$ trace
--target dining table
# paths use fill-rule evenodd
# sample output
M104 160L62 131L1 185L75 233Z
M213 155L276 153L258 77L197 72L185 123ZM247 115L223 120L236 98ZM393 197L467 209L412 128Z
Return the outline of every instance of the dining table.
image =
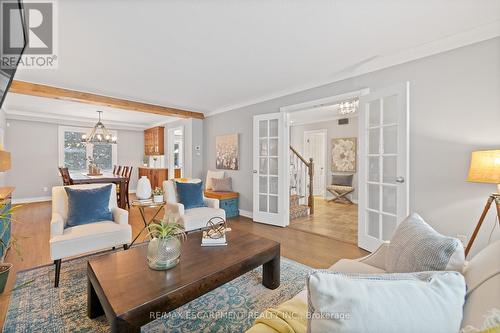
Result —
M90 175L86 173L82 172L70 172L70 177L72 184L85 184L108 183L112 183L116 184L119 189L119 202L118 204L120 208L126 209L126 183L128 179L127 177L116 175L111 172L104 172L100 175Z

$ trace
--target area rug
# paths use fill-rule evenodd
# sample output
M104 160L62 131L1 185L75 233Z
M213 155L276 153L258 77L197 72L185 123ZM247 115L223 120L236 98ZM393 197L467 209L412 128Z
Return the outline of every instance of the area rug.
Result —
M291 298L304 288L306 277L311 268L286 258L281 257L281 286L273 291L261 285L262 267L249 272L189 303L167 314L161 314L159 318L142 327L141 332L211 332L224 333L243 332L251 326L259 313L269 307L275 306ZM53 264L18 272L4 326L3 332L109 332L109 327L104 316L93 320L88 318L86 312L87 290L86 263L90 259L106 253L101 253L64 262L62 266L60 288L53 288L54 274Z

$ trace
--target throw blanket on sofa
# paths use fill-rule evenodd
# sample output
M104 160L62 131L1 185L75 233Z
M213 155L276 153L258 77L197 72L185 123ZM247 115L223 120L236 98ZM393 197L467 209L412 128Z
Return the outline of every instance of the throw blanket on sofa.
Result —
M301 299L294 298L283 303L276 308L271 308L264 311L260 315L256 320L254 325L246 333L305 333L307 330L307 304Z

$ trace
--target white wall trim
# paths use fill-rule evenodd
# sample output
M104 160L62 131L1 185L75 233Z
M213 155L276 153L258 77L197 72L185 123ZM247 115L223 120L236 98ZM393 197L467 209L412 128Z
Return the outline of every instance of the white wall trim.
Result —
M252 219L253 217L253 213L250 211L239 209L239 214L242 216Z
M301 86L283 90L238 103L233 104L222 107L210 112L205 112L205 117L209 117L218 114L234 110L278 98L316 88L386 68L445 52L500 36L500 20L495 22L472 28L463 32L451 35L429 42L388 55L376 55L348 71L342 71L327 79L317 80Z
M344 100L349 99L366 95L370 93L370 88L364 88L362 89L332 96L291 105L281 107L279 112L289 112L302 111L319 107L331 105Z
M59 115L47 113L39 113L35 114L34 112L9 109L6 109L6 120L18 120L47 123L74 126L93 127L98 119L92 119L81 117ZM150 127L150 125L139 125L131 123L112 121L106 121L105 123L107 128L111 129L135 131L142 131L145 129Z

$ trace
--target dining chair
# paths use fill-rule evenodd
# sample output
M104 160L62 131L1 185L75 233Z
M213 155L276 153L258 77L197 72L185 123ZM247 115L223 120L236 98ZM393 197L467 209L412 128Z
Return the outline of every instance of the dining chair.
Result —
M120 175L121 174L122 166L118 166L117 170L116 171L116 175Z
M127 173L123 176L127 178L125 185L126 184L125 188L126 192L125 195L126 203L129 209L130 209L129 189L129 186L132 172L133 168L131 165L127 170Z
M59 171L63 180L63 185L65 186L69 185L73 185L73 182L70 176L69 171L67 167L58 167Z
M116 175L117 167L117 165L114 165L113 170L113 175Z

